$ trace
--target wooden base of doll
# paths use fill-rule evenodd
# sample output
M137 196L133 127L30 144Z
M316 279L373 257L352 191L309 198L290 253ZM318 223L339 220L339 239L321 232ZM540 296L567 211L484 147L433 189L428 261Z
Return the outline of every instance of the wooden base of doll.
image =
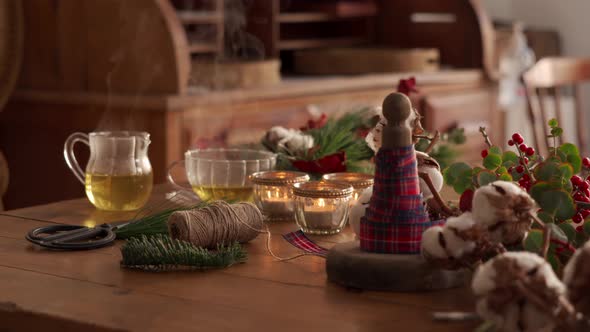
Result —
M326 267L328 279L333 282L348 287L370 290L380 290L406 292L427 291L459 287L465 285L468 279L469 271L462 270L458 271L450 271L433 268L419 255L378 254L361 251L359 245L359 241L337 244L329 251L326 262Z

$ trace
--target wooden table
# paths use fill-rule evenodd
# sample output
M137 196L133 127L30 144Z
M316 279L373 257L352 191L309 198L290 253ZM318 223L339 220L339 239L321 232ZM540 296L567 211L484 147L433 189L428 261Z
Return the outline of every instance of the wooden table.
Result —
M468 288L426 293L392 293L351 290L329 283L326 279L324 259L317 257L305 257L289 262L275 262L265 251L263 235L246 245L249 254L247 262L227 269L204 272L151 273L124 269L119 266L121 241L113 246L92 251L76 252L54 252L34 247L24 240L25 233L32 228L57 222L71 224L91 224L128 218L129 214L106 213L95 210L85 198L5 212L0 216L0 331L33 331L41 327L46 331L111 331L118 330L155 331L222 331L227 330L316 331L471 331L478 323L450 323L432 322L431 315L432 311L473 310L473 298ZM278 254L286 256L299 252L279 236L297 228L293 223L272 224L273 247ZM326 246L354 239L349 229L336 236L313 238L320 244Z

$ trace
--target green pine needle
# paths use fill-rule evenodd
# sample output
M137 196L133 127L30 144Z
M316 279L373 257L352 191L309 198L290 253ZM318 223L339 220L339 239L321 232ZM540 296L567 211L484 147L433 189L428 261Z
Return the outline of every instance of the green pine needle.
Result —
M177 211L185 210L203 207L208 203L203 202L191 207L181 207L168 209L146 217L141 218L120 228L116 228L114 231L118 239L127 239L144 235L149 235L168 234L168 227L167 222L170 215Z
M121 266L128 268L138 269L157 272L179 270L202 270L228 267L237 263L245 262L247 258L247 254L238 242L228 246L218 246L215 251L210 251L187 242L171 238L166 235L158 234L160 235L135 237L131 238L125 243L121 249L122 258Z
M373 152L368 146L364 140L359 138L356 134L357 129L367 126L367 118L366 114L368 110L364 109L357 112L348 113L337 119L331 119L321 128L311 130L309 134L313 136L314 140L314 145L318 148L311 157L311 160L316 160L328 155L342 151L346 152L347 161L352 162L369 159L373 156Z

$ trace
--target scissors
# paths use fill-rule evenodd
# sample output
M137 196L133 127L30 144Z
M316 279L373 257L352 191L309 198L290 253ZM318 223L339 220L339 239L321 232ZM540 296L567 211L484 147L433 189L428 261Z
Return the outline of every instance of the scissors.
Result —
M42 247L59 250L88 250L100 248L112 244L116 238L115 230L132 222L130 221L118 221L120 222L107 223L91 227L71 225L55 225L36 228L28 232L25 238L30 242L38 245Z

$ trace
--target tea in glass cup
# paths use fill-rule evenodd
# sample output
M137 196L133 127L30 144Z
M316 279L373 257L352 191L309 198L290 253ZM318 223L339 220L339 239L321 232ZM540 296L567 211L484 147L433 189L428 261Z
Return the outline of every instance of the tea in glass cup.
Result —
M67 139L64 148L64 156L68 165L77 177L85 186L87 197L94 206L101 210L114 211L131 211L139 209L148 201L153 187L153 172L147 154L148 147L150 142L148 133L140 132L119 131L117 132L93 132L88 135L81 133L74 133ZM74 155L73 147L78 141L90 146L90 158L84 173L80 167Z
M184 161L177 161L169 167L168 178L171 183L177 185L169 172L177 163L184 163L188 180L194 192L204 201L215 200L223 200L231 202L248 201L253 202L253 185L249 178L251 174L262 171L266 171L274 169L276 162L276 155L270 152L246 149L198 149L186 151Z

